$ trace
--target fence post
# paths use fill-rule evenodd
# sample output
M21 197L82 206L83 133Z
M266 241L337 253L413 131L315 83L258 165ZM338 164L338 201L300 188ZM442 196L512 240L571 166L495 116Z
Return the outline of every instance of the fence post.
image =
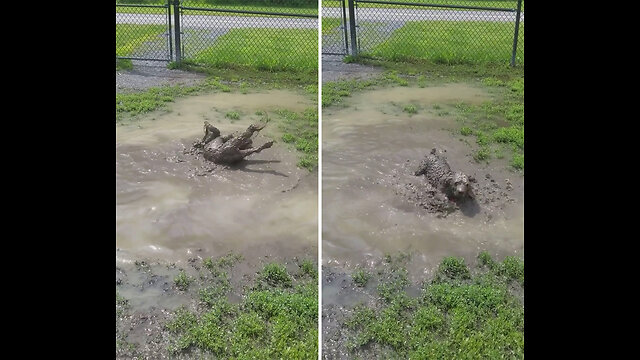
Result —
M514 34L513 48L512 52L511 65L513 67L515 67L515 60L517 48L517 43L519 30L519 26L521 13L521 8L522 0L518 0L516 15L515 29Z
M351 41L351 55L353 56L357 56L358 50L357 52L356 30L355 19L354 0L348 0L349 20L349 25Z
M173 0L174 10L174 36L176 55L176 62L179 63L181 62L181 38L180 21L179 6L180 0Z
M350 51L348 50L349 46L347 24L346 22L347 20L345 1L346 0L341 0L342 8L342 13L343 17L342 18L343 25L343 29L345 41L345 53L347 53Z

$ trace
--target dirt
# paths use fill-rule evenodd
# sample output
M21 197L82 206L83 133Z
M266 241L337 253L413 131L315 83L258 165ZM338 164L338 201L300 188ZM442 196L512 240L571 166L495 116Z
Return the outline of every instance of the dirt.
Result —
M356 80L363 80L377 76L382 73L382 69L372 66L355 63L344 63L343 60L344 57L340 55L322 55L322 80L323 84L330 81L349 80L355 79Z
M133 68L129 70L116 70L116 93L124 92L139 91L145 90L154 87L179 85L188 86L195 86L207 77L202 74L175 69L173 70L167 68L167 62L163 61L152 61L132 60Z

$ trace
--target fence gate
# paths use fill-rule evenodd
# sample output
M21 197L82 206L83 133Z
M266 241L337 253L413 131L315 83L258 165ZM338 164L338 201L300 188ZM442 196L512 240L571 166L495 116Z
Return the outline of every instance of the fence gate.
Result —
M322 53L328 55L347 55L349 52L349 30L347 8L347 0L337 0L333 1L323 1L323 14L321 28L322 26Z
M155 61L171 61L173 57L173 49L171 35L171 21L172 9L171 0L167 0L164 4L130 4L131 1L122 0L116 2L116 59L129 59Z

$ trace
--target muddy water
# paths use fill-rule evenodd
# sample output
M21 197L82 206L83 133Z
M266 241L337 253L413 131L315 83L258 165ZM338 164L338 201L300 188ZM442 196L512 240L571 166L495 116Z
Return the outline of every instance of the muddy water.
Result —
M495 161L489 166L476 164L470 157L473 148L459 140L450 130L460 126L452 115L442 115L442 109L450 108L457 103L477 104L489 100L491 96L480 88L462 84L451 84L425 88L397 88L372 91L351 97L346 108L323 112L323 130L323 264L349 267L378 259L386 253L402 251L414 252L418 256L413 263L416 268L433 270L444 256L461 256L473 262L480 250L488 250L493 256L523 255L524 245L523 177L508 170L505 162ZM418 180L412 175L421 160L434 147L444 148L452 168L484 180L487 173L504 189L507 178L514 188L508 194L515 200L505 207L476 214L454 213L445 218L439 218L402 199L394 190L398 183L410 183ZM418 107L418 114L410 115L402 110L408 103Z
M220 129L223 134L244 130L250 123L259 121L262 116L255 113L261 110L272 116L275 109L301 111L315 105L305 97L289 91L279 90L253 94L215 94L196 96L178 100L168 110L155 112L140 120L116 126L116 234L117 262L129 262L137 258L154 258L171 261L176 261L193 256L217 256L233 251L241 253L248 257L265 255L271 253L294 253L314 246L317 242L317 174L297 167L297 154L283 143L277 143L271 148L249 157L239 166L204 173L193 170L206 166L203 162L181 152L202 136L203 121L207 120ZM268 141L269 135L277 138L277 126L271 123L254 140L254 147ZM240 120L228 120L224 115L236 111L240 116Z

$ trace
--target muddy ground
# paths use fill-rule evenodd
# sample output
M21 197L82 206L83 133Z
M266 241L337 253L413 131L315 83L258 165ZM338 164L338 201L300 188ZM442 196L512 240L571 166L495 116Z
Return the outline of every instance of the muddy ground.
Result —
M343 56L339 55L322 55L322 80L323 84L330 81L349 80L364 80L382 74L382 69L372 66L355 63L347 63L343 62Z
M195 86L207 77L202 74L175 69L172 70L167 68L167 62L163 61L152 61L132 60L133 69L127 70L116 70L116 93L122 92L141 91L154 87L180 85L187 86Z

